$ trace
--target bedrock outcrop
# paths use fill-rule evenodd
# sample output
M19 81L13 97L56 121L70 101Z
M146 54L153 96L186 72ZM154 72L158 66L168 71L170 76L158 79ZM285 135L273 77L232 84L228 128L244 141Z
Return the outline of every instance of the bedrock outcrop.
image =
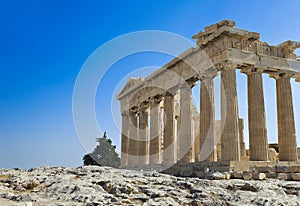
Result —
M264 179L260 181L254 180L231 179L211 180L206 179L177 177L159 173L155 171L138 171L118 169L114 169L109 167L86 166L76 168L56 167L43 167L26 170L14 169L0 169L0 205L59 205L63 206L76 205L300 205L300 182L275 179ZM212 174L212 176L218 176L218 174Z

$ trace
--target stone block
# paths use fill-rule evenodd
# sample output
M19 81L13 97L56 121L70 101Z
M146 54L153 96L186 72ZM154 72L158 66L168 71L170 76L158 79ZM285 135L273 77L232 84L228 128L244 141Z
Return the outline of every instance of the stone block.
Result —
M293 171L293 169L289 166L277 166L276 168L276 172L279 173L292 173Z
M288 179L288 175L285 173L279 173L277 177L277 179L282 180L287 180Z
M275 167L265 166L260 166L262 167L257 167L255 168L257 172L263 173L267 173L276 172L276 168Z
M291 179L295 181L300 181L300 173L295 173L291 174Z
M249 161L249 156L241 156L241 161Z
M296 173L300 173L300 166L298 165L294 165L296 166L290 166L293 172Z
M231 177L229 172L224 172L224 179L229 180L230 178Z
M216 166L211 168L213 169L211 170L223 172L227 172L230 171L230 167L228 166Z
M252 178L252 173L243 173L243 179L246 180L251 180Z
M253 173L252 176L253 179L256 180L265 180L266 178L266 174L264 173Z
M265 173L267 179L268 178L277 178L277 173L273 172L269 173Z
M211 175L212 179L217 180L224 180L225 179L225 175L223 173L217 172L215 172Z
M231 172L230 175L231 178L234 179L243 179L243 173L241 172Z

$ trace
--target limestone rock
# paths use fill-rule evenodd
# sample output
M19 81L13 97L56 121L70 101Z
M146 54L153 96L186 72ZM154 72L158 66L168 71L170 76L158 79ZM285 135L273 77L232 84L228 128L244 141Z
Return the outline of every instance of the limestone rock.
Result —
M54 167L46 167L34 168L26 171L22 170L14 170L0 169L0 206L13 205L19 206L28 205L40 206L47 205L53 206L60 205L64 206L83 205L190 205L249 205L270 203L270 205L297 205L300 197L300 182L294 181L286 181L275 179L267 179L264 181L234 179L224 180L230 177L228 173L214 172L210 173L212 180L198 178L176 177L159 173L155 171L139 171L116 169L108 167L83 166L76 168ZM299 174L291 174L292 178L298 179ZM250 175L251 173L242 175Z
M241 190L252 191L253 192L257 192L258 190L258 188L254 185L247 183L245 184L241 187Z

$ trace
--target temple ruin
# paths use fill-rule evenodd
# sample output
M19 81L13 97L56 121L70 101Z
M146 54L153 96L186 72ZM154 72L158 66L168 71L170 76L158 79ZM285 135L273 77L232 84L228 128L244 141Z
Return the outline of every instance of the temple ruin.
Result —
M287 41L274 47L265 42L261 42L259 33L247 31L235 27L235 21L224 20L218 23L207 27L192 38L198 41L196 48L190 48L161 68L145 78L131 78L117 97L121 104L122 126L121 149L121 162L123 168L133 168L165 166L167 168L175 164L186 164L207 167L216 167L226 170L246 170L253 166L280 165L298 165L298 159L291 82L292 77L300 83L300 59L295 55L295 50L300 47L300 42ZM279 161L271 161L267 136L265 106L262 73L268 74L276 83ZM249 151L246 151L244 139L244 124L238 113L238 101L236 79L236 69L247 75L248 95L248 109ZM214 83L214 78L219 75L222 83L221 96L221 121L215 120ZM200 113L192 103L192 93L191 88L200 82Z

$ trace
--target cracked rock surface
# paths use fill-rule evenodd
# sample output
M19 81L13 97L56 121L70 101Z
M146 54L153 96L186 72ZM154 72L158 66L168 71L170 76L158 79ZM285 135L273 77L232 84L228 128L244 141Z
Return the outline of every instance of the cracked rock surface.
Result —
M176 177L152 171L138 171L118 169L114 169L109 167L87 166L76 168L54 167L43 167L26 170L14 169L0 169L0 205L14 205L18 206L41 205L59 205L63 206L84 205L178 205L191 205L195 206L200 205L300 205L300 182L292 181L286 181L275 179L269 179L261 181L252 180L248 181L235 179L227 180L210 180L195 178L188 178Z

